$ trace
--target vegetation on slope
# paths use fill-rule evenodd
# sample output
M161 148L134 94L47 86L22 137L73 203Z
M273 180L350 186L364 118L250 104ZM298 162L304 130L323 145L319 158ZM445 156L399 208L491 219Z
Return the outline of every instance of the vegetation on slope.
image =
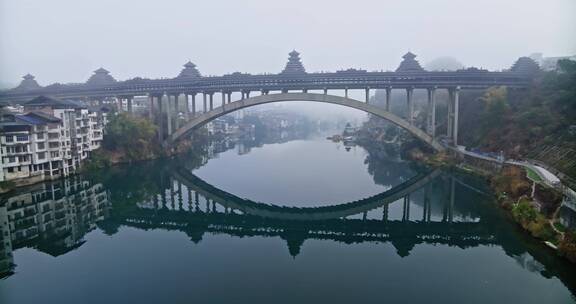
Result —
M559 70L551 72L540 72L529 89L525 90L514 90L503 87L492 88L481 97L474 100L463 100L461 114L467 118L462 120L460 127L461 133L460 142L467 146L477 147L494 152L504 151L508 157L517 158L533 158L538 159L572 177L576 177L576 61L562 60L558 62Z
M130 115L126 113L119 113L111 117L106 127L102 148L92 153L90 160L84 168L87 170L104 167L108 167L110 164L122 162L130 162L155 158L162 154L161 146L157 139L155 125L146 119Z

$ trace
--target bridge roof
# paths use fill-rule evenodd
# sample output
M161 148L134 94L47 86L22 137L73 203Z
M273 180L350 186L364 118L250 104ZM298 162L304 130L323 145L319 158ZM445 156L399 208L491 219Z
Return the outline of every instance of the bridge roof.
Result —
M297 51L289 53L288 61L283 71L277 74L263 74L253 75L239 72L220 76L202 76L193 62L187 62L178 76L174 78L152 79L145 79L138 77L124 81L117 81L103 68L97 69L86 83L72 84L61 84L57 83L42 87L38 85L31 75L27 75L20 86L15 89L0 91L0 100L16 101L20 102L41 95L48 95L63 98L94 97L105 97L123 95L145 95L150 93L219 92L223 91L230 92L263 90L267 91L284 90L360 89L369 87L375 89L387 87L402 88L412 87L417 88L435 87L444 88L458 86L465 88L484 88L501 85L516 87L525 87L529 85L533 65L525 59L518 60L511 70L503 72L491 72L474 68L450 72L428 72L421 67L413 53L409 52L403 56L403 60L395 72L369 72L365 70L349 69L335 72L307 73Z

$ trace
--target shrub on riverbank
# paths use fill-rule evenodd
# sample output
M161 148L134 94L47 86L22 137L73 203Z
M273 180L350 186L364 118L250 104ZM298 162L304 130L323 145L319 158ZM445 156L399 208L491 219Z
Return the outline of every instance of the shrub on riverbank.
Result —
M526 179L524 171L520 168L515 166L505 166L499 175L494 176L491 180L492 187L493 187L498 195L504 194L512 200L516 200L522 196L530 194L531 186L530 182Z
M556 234L545 217L533 206L531 201L526 198L522 198L519 202L512 207L512 214L516 222L518 222L523 228L527 230L535 237L544 240L556 242Z
M574 263L576 263L576 232L572 231L567 231L562 239L559 243L558 248L559 253L563 256L567 258L569 260Z
M104 150L111 152L110 156L115 156L120 157L122 161L138 161L153 158L161 153L161 146L156 137L156 127L153 123L146 119L130 115L126 113L119 113L112 118L106 127L103 145Z

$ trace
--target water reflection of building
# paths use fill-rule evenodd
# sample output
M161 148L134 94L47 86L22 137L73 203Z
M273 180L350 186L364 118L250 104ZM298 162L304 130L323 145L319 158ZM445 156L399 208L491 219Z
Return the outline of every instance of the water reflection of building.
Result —
M8 223L8 217L7 210L6 206L0 206L0 279L7 275L10 275L12 271L13 265L12 247L9 228Z
M93 185L89 182L76 177L56 182L38 184L17 193L2 198L2 206L0 210L0 219L3 247L3 257L0 272L9 274L11 267L11 251L18 248L27 247L34 247L43 252L56 256L68 252L81 244L84 235L96 227L96 222L105 218L110 206L108 194L100 183Z

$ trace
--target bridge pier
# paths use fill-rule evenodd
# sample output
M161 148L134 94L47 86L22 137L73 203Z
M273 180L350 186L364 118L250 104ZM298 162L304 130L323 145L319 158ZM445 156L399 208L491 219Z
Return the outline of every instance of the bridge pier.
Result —
M383 207L383 214L382 219L385 223L386 222L388 221L389 209L389 204L384 204Z
M455 197L455 179L452 177L450 177L450 202L448 210L448 220L451 224L453 221L453 213Z
M409 124L412 125L414 124L414 119L413 115L414 111L413 94L414 89L412 88L408 88L406 89L407 97L408 117L407 116Z
M459 107L459 95L460 87L449 88L448 114L447 138L451 139L453 145L457 147L458 141L458 127L459 121L458 123Z
M454 92L451 88L448 91L449 95L448 104L447 110L448 108L447 127L447 132L446 136L451 139L453 132L452 133L453 121L453 106Z
M410 219L410 197L411 196L407 195L403 198L403 216L402 221L409 221Z
M458 146L458 126L459 122L458 117L459 119L459 95L460 87L456 87L454 95L454 108L453 106L454 115L453 124L454 122L453 131L453 142L454 146Z
M348 88L345 88L345 98L348 98Z
M214 93L210 93L209 96L209 110L211 111L213 110L214 100Z
M174 103L173 122L173 130L175 130L179 128L180 124L179 120L180 106L179 100L180 98L180 94L175 94L174 99Z
M172 127L173 129L172 122L173 118L172 120L171 100L171 96L167 94L165 94L167 98L166 107L167 126L167 134L169 137L172 133Z
M148 97L148 114L150 121L152 121L153 123L154 117L154 97L149 92Z
M425 185L424 194L424 205L422 221L425 222L430 222L431 216L431 210L430 191L430 184Z
M191 109L191 113L192 117L194 117L196 113L196 94L194 91L191 95L191 104L192 108Z
M163 105L162 100L163 96L161 94L157 96L158 116L158 137L160 142L162 142L164 138L164 123Z
M133 114L133 97L131 96L127 98L127 111L129 114Z
M430 134L433 138L435 137L436 121L435 122L436 116L436 88L429 88L427 91L428 95L427 118L427 128L428 134Z
M205 92L201 93L203 94L203 113L206 113L207 111L207 93Z
M221 105L223 108L226 104L226 94L223 90L221 93Z
M365 91L365 101L368 105L369 104L370 94L370 88L366 88Z
M390 87L386 87L386 94L385 108L389 113L390 109L391 94L392 88Z

